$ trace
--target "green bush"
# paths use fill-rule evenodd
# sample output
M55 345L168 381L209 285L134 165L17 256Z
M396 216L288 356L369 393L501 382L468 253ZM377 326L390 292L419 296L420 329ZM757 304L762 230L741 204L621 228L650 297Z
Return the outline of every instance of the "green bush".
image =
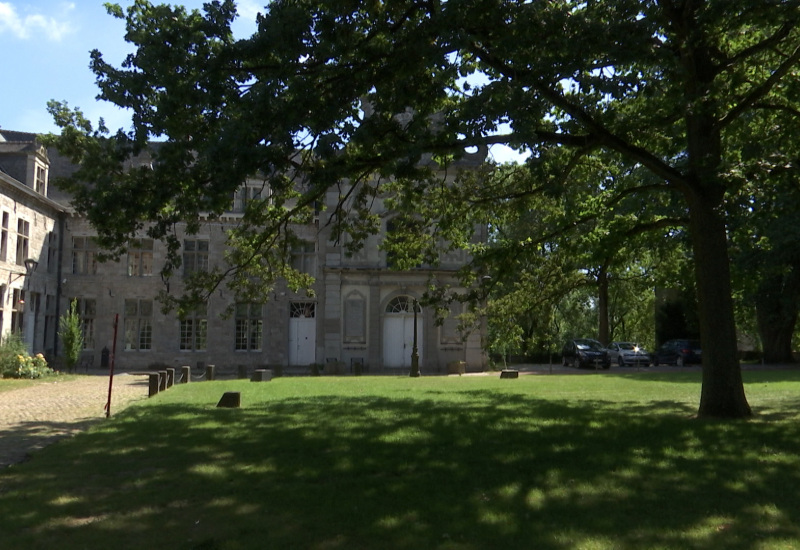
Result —
M49 368L47 362L41 353L31 356L27 351L26 346L19 335L15 333L9 333L0 344L0 373L3 378L18 378L35 379L55 374L56 372Z

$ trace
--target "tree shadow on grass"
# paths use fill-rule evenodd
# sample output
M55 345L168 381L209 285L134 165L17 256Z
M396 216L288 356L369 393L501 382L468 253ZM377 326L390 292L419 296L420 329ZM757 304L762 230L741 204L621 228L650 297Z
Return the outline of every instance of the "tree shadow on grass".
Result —
M668 401L622 407L601 401L562 403L475 389L468 392L469 403L432 399L322 396L257 403L231 410L176 405L130 408L113 422L58 444L58 453L42 452L35 460L0 477L0 522L21 528L11 541L28 548L80 548L110 540L118 548L208 548L565 549L591 544L600 548L653 548L746 549L761 544L800 540L800 467L800 428L793 424L699 422L688 420L688 406Z

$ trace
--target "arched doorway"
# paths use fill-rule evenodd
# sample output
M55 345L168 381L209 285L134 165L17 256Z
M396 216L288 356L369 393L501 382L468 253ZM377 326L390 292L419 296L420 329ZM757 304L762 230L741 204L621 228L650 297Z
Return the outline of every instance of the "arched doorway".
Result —
M383 322L383 363L385 367L394 368L410 367L412 350L414 338L414 309L416 305L417 329L417 348L421 364L423 355L423 326L422 311L419 305L411 296L399 296L392 299L386 306Z

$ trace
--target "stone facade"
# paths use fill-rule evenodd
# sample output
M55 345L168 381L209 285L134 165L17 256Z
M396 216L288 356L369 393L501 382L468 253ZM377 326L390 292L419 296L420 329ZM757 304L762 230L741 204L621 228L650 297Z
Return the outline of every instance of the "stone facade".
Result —
M448 362L465 361L468 370L483 370L487 360L482 348L483 328L461 338L454 316L437 325L434 312L416 303L430 283L455 284L455 271L466 262L463 252L447 256L436 269L393 270L378 245L392 217L379 200L373 206L382 219L382 233L369 238L362 250L351 257L331 234L325 218L295 229L306 244L295 256L296 265L315 276L314 296L296 295L279 283L267 304L236 305L230 318L221 315L234 301L228 289L219 290L209 300L207 310L180 321L174 312L163 314L155 297L165 286L158 274L164 261L165 248L143 236L120 261L100 263L91 237L95 234L87 221L73 212L65 195L35 191L36 170L26 168L32 162L50 167L46 152L35 144L34 135L0 131L9 154L0 158L3 191L0 196L3 214L9 213L8 261L0 261L4 283L2 332L21 327L32 351L58 355L54 323L75 298L85 324L85 363L95 368L106 365L110 351L116 349L115 364L133 368L211 364L252 368L270 366L307 373L315 363L324 372L408 373L415 322L422 373L446 373ZM182 236L185 270L224 264L225 232L239 217L235 203L231 215L204 224L199 235ZM29 221L29 256L40 264L29 276L15 258L17 220ZM25 317L15 314L13 297L27 290ZM177 273L169 283L171 293L181 293L182 277ZM55 173L69 169L52 154ZM332 209L339 195L330 193L325 200ZM482 156L477 155L466 162L481 162ZM27 178L17 181L12 173Z

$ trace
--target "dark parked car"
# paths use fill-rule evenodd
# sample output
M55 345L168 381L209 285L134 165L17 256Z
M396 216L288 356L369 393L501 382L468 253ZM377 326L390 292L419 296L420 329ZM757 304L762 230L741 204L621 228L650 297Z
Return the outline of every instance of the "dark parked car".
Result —
M673 339L666 342L660 347L656 351L653 355L653 365L666 364L674 364L678 366L682 366L693 363L701 363L701 345L699 340L685 339Z
M565 366L573 366L577 368L586 367L609 369L610 363L607 351L600 342L592 339L575 339L567 342L562 349L562 361Z
M608 347L608 353L610 362L616 362L620 367L633 365L638 366L648 366L652 360L647 350L632 342L612 342Z

